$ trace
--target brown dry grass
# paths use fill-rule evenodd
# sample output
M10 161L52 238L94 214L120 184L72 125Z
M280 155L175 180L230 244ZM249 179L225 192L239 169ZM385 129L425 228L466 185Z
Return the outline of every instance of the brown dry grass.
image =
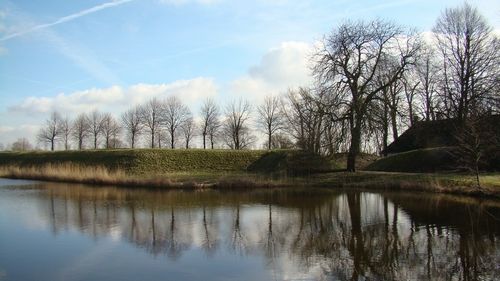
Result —
M241 189L263 187L274 187L286 185L281 181L275 181L245 173L215 174L210 175L203 173L199 174L195 173L186 174L180 173L141 176L128 174L121 170L111 170L103 166L86 166L67 163L62 164L51 164L23 167L12 165L0 166L0 177L18 179L26 179L59 182L101 185L158 188L167 188L198 189L209 188L232 189Z
M48 164L41 166L21 167L13 165L5 166L0 166L0 177L38 180L62 182L75 183L81 183L101 185L139 186L144 187L158 187L181 188L201 188L205 186L187 182L174 182L167 178L163 177L154 177L140 178L128 176L125 172L118 170L110 170L102 166L83 166L65 163L67 164Z

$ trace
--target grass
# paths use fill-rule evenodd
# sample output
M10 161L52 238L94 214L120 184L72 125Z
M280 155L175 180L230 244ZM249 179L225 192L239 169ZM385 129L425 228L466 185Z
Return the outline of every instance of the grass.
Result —
M450 148L443 147L439 148L419 149L387 156L376 161L368 165L364 170L374 171L397 172L429 173L453 170L456 166Z
M120 149L118 150L95 150L73 151L41 152L10 152L0 153L0 166L11 165L22 167L33 167L42 166L48 164L71 164L88 167L100 166L112 170L120 170L124 171L128 174L139 175L153 175L164 174L172 172L191 171L219 172L224 171L245 171L249 165L264 155L268 151L252 151L206 150L192 149L188 150L146 149Z
M483 174L481 178L482 190L476 188L473 176L455 173L417 173L364 171L355 173L332 172L342 165L342 155L330 159L320 158L296 151L270 151L188 150L173 150L130 149L126 150L101 150L58 152L0 153L0 177L4 177L91 184L172 188L240 188L297 186L306 187L351 188L395 190L414 190L432 192L462 194L500 198L500 173ZM410 152L406 155L395 155L397 161L388 164L382 159L368 166L368 168L395 165L394 163L408 162L414 152ZM436 149L423 152L434 156ZM414 165L424 165L429 158L420 162Z
M363 171L365 172L351 173L346 172L331 174L320 174L315 177L312 183L313 186L324 187L337 186L347 188L378 189L391 190L401 190L422 191L440 193L459 194L477 196L482 196L500 198L500 173L490 173L481 175L481 189L477 188L474 176L469 174L449 173L413 173L391 172L375 172Z
M272 151L260 150L213 150L191 149L187 150L181 149L177 150L165 149L121 149L117 150L95 150L73 151L41 152L8 152L0 153L0 166L39 167L49 164L57 165L68 164L86 167L103 167L109 170L120 170L132 175L164 175L174 173L233 173L237 172L270 173L276 173L292 175L308 174L327 171L334 169L331 161L319 156L295 150L276 150Z

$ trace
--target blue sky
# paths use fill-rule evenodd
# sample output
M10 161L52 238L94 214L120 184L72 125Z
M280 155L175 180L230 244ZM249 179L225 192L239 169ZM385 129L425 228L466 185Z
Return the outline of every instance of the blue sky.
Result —
M422 0L382 1L368 0L358 1L336 0L324 1L258 0L250 1L208 0L160 0L10 1L0 0L0 143L7 144L22 136L33 139L37 129L52 110L58 110L71 117L79 112L97 109L118 114L132 105L156 96L179 95L196 113L200 101L209 96L215 97L221 104L238 96L246 97L254 101L267 94L275 94L296 86L310 82L307 57L312 51L312 44L345 19L362 19L383 18L424 31L430 30L443 9L460 5L463 1L434 1ZM496 1L468 1L477 7L495 29L500 29L500 3Z

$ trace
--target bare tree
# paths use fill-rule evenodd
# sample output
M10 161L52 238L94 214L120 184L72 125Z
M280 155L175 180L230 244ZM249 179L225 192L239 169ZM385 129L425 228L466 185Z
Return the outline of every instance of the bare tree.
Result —
M140 107L137 106L131 109L130 109L123 113L121 117L123 126L123 130L124 129L131 147L131 148L135 148L136 143L138 137L142 134L144 127L143 123L141 122Z
M267 96L262 104L257 107L258 117L256 121L258 125L266 134L268 138L268 148L270 151L272 144L272 138L275 133L284 128L285 118L281 110L280 103L280 98L277 96Z
M107 149L111 148L115 148L116 143L117 142L113 140L116 140L121 132L122 129L119 124L116 120L111 114L107 113L103 115L102 124L102 132L105 139L105 146Z
M103 131L103 127L104 117L105 115L100 112L96 110L95 110L90 113L89 117L89 121L90 129L93 139L94 146L94 150L98 148L98 144L99 138L102 135Z
M491 28L477 10L467 3L460 7L445 10L437 21L433 30L438 42L438 48L441 53L443 61L443 87L442 97L447 117L456 117L460 120L464 121L470 113L490 102L496 94L495 87L499 80L500 41L492 32Z
M220 134L220 129L222 125L222 123L219 118L215 118L213 122L210 123L207 130L210 141L211 150L212 149L214 149L215 141L219 136Z
M304 150L317 154L321 154L321 140L325 127L324 128L326 114L325 109L325 102L323 94L315 95L312 89L302 87L297 90L290 90L287 96L283 111L288 123L288 130L295 140L298 147Z
M249 102L245 100L240 99L239 101L235 101L231 102L227 105L225 115L225 119L223 125L223 135L227 145L232 149L239 150L248 147L253 140L248 125L249 119L250 121L251 106Z
M433 47L428 45L423 45L421 54L419 54L419 58L416 65L416 73L419 84L417 89L419 97L422 101L422 106L423 116L426 121L435 120L436 116L435 116L437 105L437 89L441 74L440 68L437 62L436 56Z
M161 126L156 129L155 134L156 143L156 147L161 149L165 144L170 142L167 131L166 131L164 127Z
M412 70L406 72L401 80L405 97L407 104L408 114L407 114L410 127L414 125L414 122L418 120L418 116L415 110L415 98L417 97L418 89L420 83L419 79L416 78L417 74L414 68L410 69ZM396 134L394 140L398 137Z
M61 125L60 130L61 128L61 134L62 140L64 144L64 148L65 150L69 150L70 147L69 142L72 132L72 128L70 119L67 116L61 120Z
M286 134L278 132L278 133L273 134L271 141L271 149L291 149L295 147L295 146L291 139ZM265 147L269 147L267 143Z
M192 116L190 116L181 124L180 129L182 134L184 138L185 144L185 148L188 149L190 148L190 143L192 140L196 131L196 125Z
M14 151L28 151L33 149L33 147L29 141L25 138L24 137L18 139L13 143L11 148L13 152Z
M173 150L175 147L175 143L177 135L177 130L191 115L189 108L181 102L179 98L175 96L171 96L165 101L164 106L162 112L162 122L165 126L169 135L171 147Z
M456 159L457 168L471 172L475 175L477 187L481 189L480 178L480 169L490 165L498 152L499 143L497 133L498 135L498 129L493 128L495 119L490 115L483 112L479 113L474 111L474 113L470 113L468 118L460 123L456 129L455 138L457 145L452 152L452 156Z
M61 122L62 118L58 112L54 111L53 113L52 111L50 118L46 120L45 126L40 129L37 135L37 138L39 142L46 143L50 143L51 149L51 151L54 151L56 141L60 138L61 134Z
M214 134L210 134L210 131L215 129L219 127L219 108L213 99L206 99L203 104L200 111L202 120L201 128L201 133L203 140L203 148L206 149L206 139L208 135L212 141ZM212 150L213 148L213 140L212 142Z
M143 125L148 132L150 136L151 142L151 148L155 148L155 138L157 131L161 125L161 113L163 106L161 101L154 97L145 104L140 107L140 114Z
M85 140L90 136L91 130L90 122L88 116L84 113L82 113L74 120L72 128L72 135L76 142L79 150L82 150L84 145Z
M315 55L317 62L314 69L314 73L321 87L333 95L332 100L334 102L331 106L338 108L342 113L337 115L349 121L350 129L350 144L347 165L348 171L355 171L356 158L360 151L360 146L362 142L362 134L363 124L366 120L369 106L382 90L388 87L401 77L408 65L413 63L415 54L418 50L415 37L406 34L405 30L397 25L379 20L368 22L347 22L336 28L332 34L326 38L322 48ZM377 85L375 77L380 68L386 66L391 68L385 70L390 73L384 83ZM394 56L397 63L386 64L382 65L381 61L388 56Z

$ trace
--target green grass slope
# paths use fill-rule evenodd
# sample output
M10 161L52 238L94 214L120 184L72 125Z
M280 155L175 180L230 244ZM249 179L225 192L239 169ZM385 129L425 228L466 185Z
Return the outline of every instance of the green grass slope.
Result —
M379 159L366 167L365 170L372 171L401 172L434 172L454 170L456 166L455 161L451 152L451 148L442 147L440 148L436 148L420 149L392 155Z
M121 149L117 150L94 150L72 151L40 152L0 152L0 166L8 166L35 167L50 164L61 165L66 164L74 164L82 166L101 166L112 170L119 169L131 174L141 175L154 174L159 175L167 173L184 172L188 173L193 172L223 173L230 172L283 173L288 175L309 174L320 172L329 171L333 169L331 162L325 158L300 151L288 150L265 151L261 150L211 150L191 149L187 150L181 149L176 150L166 149Z
M305 175L330 171L338 168L332 161L324 157L306 152L295 150L276 150L265 153L248 167L248 170L252 172L267 173L284 173L288 175Z
M267 152L265 151L252 151L248 150L242 151L220 150L196 150L198 149L184 150L154 149L122 149L118 150L95 150L73 151L39 152L20 152L22 153L8 152L0 153L0 165L35 166L39 166L49 164L64 164L68 163L86 166L102 166L111 169L121 169L133 174L158 174L172 172L179 172L200 171L205 172L242 171L246 170L249 165L254 162Z

